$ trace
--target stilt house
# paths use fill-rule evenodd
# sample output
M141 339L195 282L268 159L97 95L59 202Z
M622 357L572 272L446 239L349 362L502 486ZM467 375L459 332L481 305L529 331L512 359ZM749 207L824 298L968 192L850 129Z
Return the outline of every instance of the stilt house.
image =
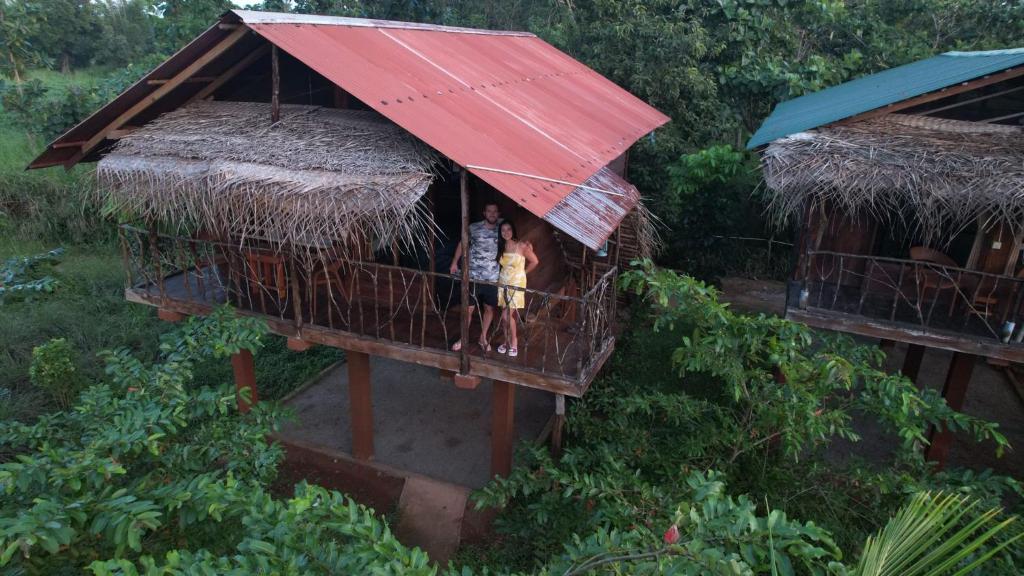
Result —
M1024 48L981 52L952 52L873 74L780 104L747 144L761 150L763 170L775 215L799 222L800 236L788 289L786 317L813 326L909 344L903 372L915 379L926 347L955 352L944 390L947 401L959 410L977 356L1001 363L1024 361L1024 264L1021 253L1024 221ZM950 438L943 434L931 445L932 456L941 460Z
M158 308L163 319L205 314L224 302L264 320L296 350L319 344L347 350L355 457L374 455L368 354L429 366L454 374L455 385L473 387L480 378L493 379L492 472L505 474L510 469L514 388L524 386L581 397L614 348L615 282L620 264L647 253L654 239L637 190L623 178L629 147L669 118L532 34L391 22L237 10L226 13L217 23L107 105L57 139L30 166L34 168L98 161L96 172L104 199L131 220L120 231L128 277L126 299ZM542 264L530 276L517 358L478 348L479 318L468 336L468 268L463 260L461 278L448 273L455 247L488 202L498 202L501 212L534 247ZM254 388L252 356L234 358L238 385ZM469 344L456 353L450 347L459 339Z

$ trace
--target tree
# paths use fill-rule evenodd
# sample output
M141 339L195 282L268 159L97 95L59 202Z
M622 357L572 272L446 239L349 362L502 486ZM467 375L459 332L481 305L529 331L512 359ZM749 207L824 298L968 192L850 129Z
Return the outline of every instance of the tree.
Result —
M33 45L50 59L59 63L62 72L67 73L74 67L88 66L92 61L100 38L102 29L94 3L89 0L30 0L37 8L40 13L46 14L46 24L37 28L32 41Z
M6 76L14 80L16 88L20 90L20 86L26 67L45 63L45 57L30 42L45 20L45 15L41 13L35 5L14 0L0 0L0 68Z

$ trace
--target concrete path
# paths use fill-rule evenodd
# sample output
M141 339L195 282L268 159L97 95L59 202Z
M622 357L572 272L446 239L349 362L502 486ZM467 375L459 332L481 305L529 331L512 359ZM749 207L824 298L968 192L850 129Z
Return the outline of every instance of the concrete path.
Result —
M419 476L412 476L407 479L398 506L399 521L395 531L397 537L404 544L411 547L416 546L427 552L431 559L443 567L458 549L461 537L461 526L469 492L468 488Z

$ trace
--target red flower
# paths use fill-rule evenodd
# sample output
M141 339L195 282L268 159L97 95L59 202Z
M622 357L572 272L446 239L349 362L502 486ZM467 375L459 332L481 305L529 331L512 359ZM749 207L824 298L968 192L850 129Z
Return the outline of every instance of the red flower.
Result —
M665 533L663 537L664 542L669 545L674 544L678 541L680 537L680 533L678 528L676 524L673 524Z

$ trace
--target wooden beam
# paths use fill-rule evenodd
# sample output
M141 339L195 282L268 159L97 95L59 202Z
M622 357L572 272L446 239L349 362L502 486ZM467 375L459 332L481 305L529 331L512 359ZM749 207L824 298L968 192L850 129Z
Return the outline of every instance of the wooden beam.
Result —
M280 90L279 67L278 47L274 44L271 49L272 79L271 102L271 118L273 124L280 120L280 99L279 94Z
M1020 117L1024 116L1024 111L1014 113L996 117L983 120L983 122L988 123L993 123Z
M986 340L967 334L953 334L930 330L917 326L810 308L804 310L789 308L786 312L786 319L804 323L812 327L851 333L871 338L884 338L911 344L920 344L927 347L966 353L989 358L995 358L1024 364L1024 347L1014 343L1006 344L994 339Z
M968 386L976 359L974 355L957 352L953 356L943 388L942 394L950 408L958 411L962 410L966 396ZM939 470L944 466L954 435L947 429L937 430L933 428L930 434L930 442L926 450L926 458L937 463Z
M57 142L51 145L52 149L75 148L79 148L88 141L81 141Z
M492 429L491 448L492 452L490 473L492 478L496 476L507 476L511 473L514 442L514 403L515 385L510 383L496 380L492 384Z
M244 349L233 355L231 359L236 387L238 410L243 413L247 413L251 410L251 405L259 401L256 386L254 360L251 351ZM248 389L249 397L248 401L243 398L242 393L244 389Z
M346 350L346 361L348 369L349 404L353 455L356 459L363 460L373 459L374 454L373 425L373 417L369 358L368 354L351 350Z
M202 83L215 81L216 77L212 76L197 76L186 79L183 83ZM145 82L149 85L157 85L155 86L163 85L170 81L170 79L150 79Z
M1024 89L1024 85L1019 86L1003 90L947 105L921 112L922 115L930 115L935 113L952 109L997 97L1016 92Z
M185 315L175 311L162 308L157 309L157 316L159 320L172 323L180 322L185 319Z
M470 345L470 325L471 321L469 309L470 296L469 255L470 251L468 171L464 166L461 171L460 182L461 228L461 268L460 304L461 318L460 340L461 344L460 355L460 373L468 375L470 371L469 349Z
M560 394L555 394L555 412L552 424L551 437L551 451L554 457L560 457L562 450L562 435L566 418L565 413L565 396Z
M125 126L115 130L110 131L107 136L108 139L117 140L126 137L134 132L140 128L136 126Z
M921 364L926 348L925 346L917 344L909 344L901 371L903 375L913 382L917 382Z
M287 348L292 351L298 352L302 352L310 349L313 345L312 343L302 339L292 337L287 339Z
M224 84L235 77L261 57L267 54L270 50L270 44L264 44L259 47L233 65L215 80L192 97L187 101L186 105L198 100L204 99L210 96Z
M841 125L872 118L896 112L934 101L1014 78L1024 76L1024 67L1009 68L1001 72L965 82L953 87L949 87L895 103L873 110L862 113L833 123L833 125Z
M233 46L248 33L248 28L239 27L167 82L123 112L86 142L79 151L66 162L65 166L69 168L90 152L107 137L108 132L119 128L161 98L169 93L201 69Z

